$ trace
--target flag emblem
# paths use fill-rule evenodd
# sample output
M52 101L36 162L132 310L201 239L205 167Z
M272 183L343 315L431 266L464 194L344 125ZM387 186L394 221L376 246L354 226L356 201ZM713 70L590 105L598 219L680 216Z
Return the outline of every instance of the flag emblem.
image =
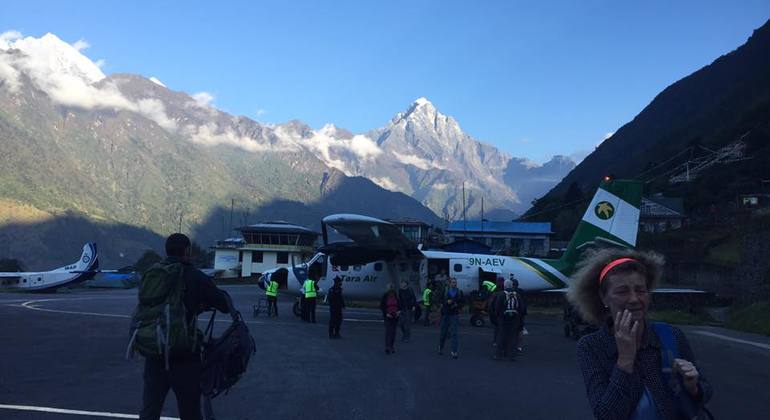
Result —
M611 218L614 214L615 210L612 204L606 201L602 201L597 204L595 208L595 212L596 216L602 220L607 220Z

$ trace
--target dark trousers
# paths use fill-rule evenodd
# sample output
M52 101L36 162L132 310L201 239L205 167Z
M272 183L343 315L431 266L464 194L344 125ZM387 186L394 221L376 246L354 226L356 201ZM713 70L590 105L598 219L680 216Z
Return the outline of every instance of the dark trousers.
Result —
M174 391L178 404L179 413L181 420L201 420L201 391L200 387L201 365L200 360L193 359L189 360L172 360L168 372L165 367L164 359L148 358L145 362L145 366L143 378L144 383L142 408L139 416L140 420L158 420L160 416L169 389Z
M411 327L413 320L414 315L412 309L403 310L399 318L399 326L401 330L402 334L402 341L406 341L410 340L411 336Z
M329 337L331 338L340 336L340 329L342 321L342 308L330 307L329 332Z
M276 317L278 316L277 303L277 297L273 296L267 296L267 305L268 317L272 316Z
M459 342L458 328L459 322L459 315L455 315L443 314L440 325L440 329L439 348L443 350L447 336L451 336L451 350L454 354L458 352Z
M499 324L499 330L497 335L496 354L499 357L503 357L507 356L514 357L515 355L512 348L517 341L519 320L518 316L512 319L504 319L502 315L498 322Z
M306 321L314 323L316 322L316 297L310 298L305 298L305 302L304 306L306 309Z
M430 326L431 320L430 321L431 313L431 306L427 305L429 306L424 306L424 326Z
M385 348L390 350L394 350L394 344L398 322L399 317L394 317L390 318L386 317L385 320Z

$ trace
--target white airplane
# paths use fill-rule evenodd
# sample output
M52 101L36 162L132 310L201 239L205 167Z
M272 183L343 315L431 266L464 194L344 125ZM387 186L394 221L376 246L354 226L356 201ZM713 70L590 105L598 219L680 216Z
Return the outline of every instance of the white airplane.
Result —
M278 279L280 292L301 296L303 282L309 277L315 280L322 292L332 286L334 277L342 278L345 297L354 300L379 300L389 284L398 285L402 279L406 280L419 296L429 279L442 272L457 280L459 288L467 295L480 290L483 279L495 281L498 277L509 278L511 274L518 280L521 290L538 291L565 288L583 249L587 247L604 245L634 247L636 243L643 184L635 180L606 180L602 182L588 207L565 252L560 259L546 259L422 250L404 236L398 228L389 222L361 215L341 214L327 216L321 221L324 244L310 260L297 266L292 262L292 271L278 267L264 272L258 285L263 288L269 278ZM328 227L349 238L349 242L328 242ZM294 312L299 314L296 304Z
M97 247L95 243L85 243L82 254L78 261L68 265L50 271L38 272L0 272L0 291L49 291L60 287L77 283L91 279L98 271L98 262Z

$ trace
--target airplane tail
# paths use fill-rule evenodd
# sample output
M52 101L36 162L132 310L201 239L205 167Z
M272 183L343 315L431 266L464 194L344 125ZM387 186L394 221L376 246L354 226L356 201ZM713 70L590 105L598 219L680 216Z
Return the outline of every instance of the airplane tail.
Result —
M96 243L88 242L83 247L83 251L79 260L75 263L76 267L75 271L89 271L98 269L98 262L97 247Z
M587 247L593 245L609 245L631 247L636 245L643 185L641 181L627 180L613 180L604 180L597 190L559 263L562 272L569 275L579 259L582 251Z

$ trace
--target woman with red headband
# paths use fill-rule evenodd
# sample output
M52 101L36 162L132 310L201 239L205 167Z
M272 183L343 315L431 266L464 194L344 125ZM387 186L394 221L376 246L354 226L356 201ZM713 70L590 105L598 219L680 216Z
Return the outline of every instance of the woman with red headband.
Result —
M654 253L614 248L587 252L572 279L568 298L586 320L600 327L598 331L582 337L577 346L578 358L583 375L589 402L597 419L685 419L700 418L705 415L704 404L711 398L712 388L697 369L694 355L683 332L667 324L647 322L647 313L649 308L651 291L660 279L664 262L661 255Z

